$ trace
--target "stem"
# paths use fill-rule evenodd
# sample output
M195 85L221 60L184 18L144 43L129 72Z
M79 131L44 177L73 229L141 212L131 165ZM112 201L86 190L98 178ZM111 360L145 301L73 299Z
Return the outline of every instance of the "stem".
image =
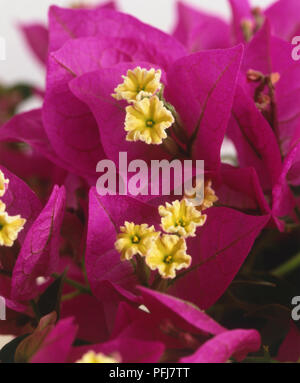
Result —
M175 120L172 126L172 132L176 137L177 141L171 139L170 134L168 138L172 141L164 148L172 155L176 155L180 158L182 155L186 157L188 155L184 147L188 144L188 136L183 126L179 115L176 110L172 104L168 103L164 97L164 91L165 87L163 85L158 95L159 99L164 103L165 108L171 112ZM164 140L164 144L167 142Z
M70 300L82 294L81 293L81 292L77 290L68 294L63 295L61 299L62 302Z
M91 291L89 287L90 286L85 286L71 279L65 277L64 282L71 286L75 288L80 292L82 293L91 295ZM51 275L53 276L52 277L56 279L60 277L60 275L56 273L55 273Z
M168 109L172 114L175 120L175 122L173 126L173 130L176 136L179 140L185 144L189 143L188 142L188 137L186 132L183 128L182 122L179 115L175 109L174 106L169 103L164 99L163 99L166 109Z
M156 275L152 284L151 287L152 290L156 290L159 285L161 281L161 278L159 274L156 274Z
M279 277L283 277L291 273L300 267L300 253L298 253L298 254L289 260L285 263L279 266L279 267L275 269L271 272L274 276Z
M181 148L173 138L172 138L169 134L166 139L163 140L162 146L166 151L166 152L174 158L182 157L181 154L182 149Z
M271 100L271 125L275 134L277 138L278 144L280 141L279 129L278 124L278 114L276 102L275 88L273 84L270 76L268 76L266 80L269 91L269 95Z
M148 287L148 282L150 274L150 270L147 266L144 260L140 255L136 255L135 257L136 261L136 272L140 282L142 285Z
M151 289L161 292L166 292L169 286L168 280L164 279L158 274L157 274L151 287Z
M33 300L31 300L30 303L33 311L38 322L39 322L39 321L41 317L38 307L35 301Z

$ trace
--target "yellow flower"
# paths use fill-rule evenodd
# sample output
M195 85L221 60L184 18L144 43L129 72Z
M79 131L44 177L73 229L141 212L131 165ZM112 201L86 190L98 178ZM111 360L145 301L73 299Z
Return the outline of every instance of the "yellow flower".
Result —
M5 177L2 171L0 169L0 197L3 197L5 193L6 189L6 186L9 182L9 180L5 179Z
M21 218L20 215L14 216L9 216L5 211L5 206L6 205L1 202L0 203L0 246L12 247L14 243L14 242L18 237L19 232L22 230L26 222L26 220Z
M216 196L215 192L212 187L212 180L208 180L204 182L203 191L203 200L199 201L201 203L195 206L197 206L197 210L202 211L207 209L213 206L215 202L219 201L217 196ZM187 200L191 200L191 202L196 198L196 194L188 193L190 192L185 192L185 197ZM197 184L197 188L199 191L202 185L203 185L203 181L202 181Z
M204 210L209 208L213 206L215 202L219 201L218 200L218 198L215 193L215 192L212 188L212 181L211 180L205 181L204 190L204 199L201 206L197 208L200 210Z
M112 96L118 100L122 100L123 99L129 102L135 101L139 101L145 97L150 97L160 90L162 85L160 81L161 79L161 71L153 68L149 70L140 68L139 66L132 70L128 70L127 76L122 76L125 81L121 84L114 90L116 92Z
M188 268L191 264L191 256L186 254L187 246L184 238L181 238L175 235L164 235L157 239L152 248L148 252L146 256L146 263L152 271L158 269L159 273L164 279L171 278L175 278L176 274L176 270L180 270L184 268Z
M195 237L196 227L203 226L206 221L207 216L202 214L191 204L185 199L184 199L179 202L178 200L174 201L172 204L166 203L166 206L159 206L159 213L162 218L161 222L161 226L165 232L170 233L177 234L183 237Z
M117 251L121 253L121 260L130 260L134 255L138 254L142 256L145 256L147 252L152 246L154 241L159 237L160 233L155 231L154 226L149 227L147 224L137 225L130 223L126 221L124 225L120 229L121 233L117 235L117 240L115 243L115 247Z
M117 363L119 362L115 359L111 357L105 355L101 353L96 354L94 351L89 351L88 353L84 354L82 358L75 363Z
M134 103L133 105L126 108L126 112L125 129L128 133L126 139L128 141L136 141L140 140L148 144L162 144L163 139L167 138L166 130L174 123L174 119L172 113L165 108L163 103L156 95L151 98L145 98L142 100Z

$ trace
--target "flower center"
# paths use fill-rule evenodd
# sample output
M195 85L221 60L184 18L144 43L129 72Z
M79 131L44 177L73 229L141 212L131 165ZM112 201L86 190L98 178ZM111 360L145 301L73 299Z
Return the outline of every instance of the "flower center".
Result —
M137 244L140 242L140 237L136 235L135 234L132 238L132 243Z
M155 124L155 122L151 119L150 119L146 121L146 126L152 128Z
M166 255L164 258L163 262L167 264L171 264L173 261L173 256L171 255Z
M178 219L175 221L175 227L182 226L180 227L185 227L186 225L186 223L184 219L182 218Z
M0 223L0 230L1 232L4 227L4 225Z

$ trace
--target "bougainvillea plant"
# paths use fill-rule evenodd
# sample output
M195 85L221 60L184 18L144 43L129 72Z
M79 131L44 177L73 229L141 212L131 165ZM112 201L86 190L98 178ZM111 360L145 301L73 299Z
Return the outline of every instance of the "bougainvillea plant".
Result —
M300 63L293 59L292 38L300 34L299 0L280 0L266 10L254 8L245 0L230 0L233 20L229 23L179 2L177 22L173 33L167 34L117 10L117 5L112 1L96 7L79 6L67 8L49 7L48 27L38 24L22 25L20 29L28 45L46 71L45 87L40 91L26 84L0 88L0 302L5 302L5 320L0 320L0 335L13 335L13 340L0 350L0 362L51 363L114 363L171 362L182 363L295 362L300 360L299 283L300 261L300 91ZM194 198L177 179L169 186L170 194L158 188L155 193L145 193L145 185L166 182L166 174L160 173L157 179L143 170L154 163L192 164L192 181L196 188L198 182L203 190L201 203L194 204ZM18 113L18 106L33 93L43 99L39 109ZM223 155L223 144L230 141L234 148L229 158ZM204 162L201 182L195 175L195 163ZM104 181L98 176L107 169L113 174ZM138 193L128 193L133 184ZM118 159L126 153L126 164ZM116 187L116 179L122 180L126 182Z

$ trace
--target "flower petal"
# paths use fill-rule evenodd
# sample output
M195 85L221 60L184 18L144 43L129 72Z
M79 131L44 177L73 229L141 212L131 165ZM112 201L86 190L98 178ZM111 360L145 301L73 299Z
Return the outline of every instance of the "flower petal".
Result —
M43 276L47 277L57 270L59 263L59 250L60 230L63 218L65 205L65 189L56 186L53 191L47 204L31 227L25 239L13 271L12 282L12 298L20 301L32 299L37 293L37 289L36 278Z

